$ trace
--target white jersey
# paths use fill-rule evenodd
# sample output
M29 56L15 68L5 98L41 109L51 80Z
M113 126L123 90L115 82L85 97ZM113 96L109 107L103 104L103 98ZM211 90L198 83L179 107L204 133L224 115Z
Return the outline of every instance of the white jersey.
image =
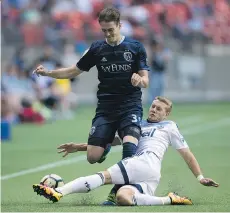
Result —
M169 121L153 122L148 122L147 120L143 120L141 125L142 133L140 140L138 145L137 152L138 153L145 151L150 151L154 152L157 157L162 161L164 155L167 150L168 147L171 146L176 149L188 148L188 146L182 135L181 135L177 126L175 122L168 120Z
M124 159L117 164L109 168L108 170L111 176L112 182L115 184L128 184L137 186L141 187L141 193L152 195L154 195L157 187L159 183L161 175L161 162L166 151L169 146L171 146L176 149L188 148L188 146L182 135L181 135L175 122L171 121L151 122L146 121L142 121L141 130L142 128L142 134L138 144L137 151L136 155L132 157Z

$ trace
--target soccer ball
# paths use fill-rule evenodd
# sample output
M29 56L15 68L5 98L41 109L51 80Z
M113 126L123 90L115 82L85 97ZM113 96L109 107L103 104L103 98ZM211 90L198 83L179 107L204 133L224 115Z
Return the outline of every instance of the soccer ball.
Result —
M45 176L41 179L40 184L53 188L57 188L60 187L64 185L64 183L63 179L59 176L55 174L50 174Z

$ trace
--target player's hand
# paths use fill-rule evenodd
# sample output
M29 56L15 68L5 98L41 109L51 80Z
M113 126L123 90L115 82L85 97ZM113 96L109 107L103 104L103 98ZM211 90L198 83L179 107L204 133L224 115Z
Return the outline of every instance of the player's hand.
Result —
M41 65L39 65L33 72L33 74L36 74L37 76L41 76L39 75L43 76L47 76L48 72L48 70L47 70Z
M137 86L141 83L142 78L139 74L135 73L134 72L131 78L131 81L132 85L136 87Z
M209 178L204 178L200 180L200 183L205 186L210 186L217 187L220 185L213 180Z
M72 142L70 143L63 144L56 148L61 150L58 151L58 153L64 153L63 157L66 157L69 153L73 153L79 151L79 148L80 144L77 144Z

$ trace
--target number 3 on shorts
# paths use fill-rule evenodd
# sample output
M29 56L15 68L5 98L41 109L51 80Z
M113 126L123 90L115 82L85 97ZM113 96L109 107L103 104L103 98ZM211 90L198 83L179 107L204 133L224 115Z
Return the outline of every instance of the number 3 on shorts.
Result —
M132 118L132 122L135 123L139 121L140 121L140 117L139 116L138 118L136 114L131 114Z

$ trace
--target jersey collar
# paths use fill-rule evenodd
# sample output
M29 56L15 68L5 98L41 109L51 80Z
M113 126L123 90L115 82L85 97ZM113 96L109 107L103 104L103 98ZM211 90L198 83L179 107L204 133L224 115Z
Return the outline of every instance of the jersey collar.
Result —
M113 44L108 43L107 39L105 39L106 43L111 46L118 46L119 45L124 41L125 37L126 36L122 36L120 41L116 44L112 45Z
M146 119L147 123L159 123L159 121L150 121L148 118Z

